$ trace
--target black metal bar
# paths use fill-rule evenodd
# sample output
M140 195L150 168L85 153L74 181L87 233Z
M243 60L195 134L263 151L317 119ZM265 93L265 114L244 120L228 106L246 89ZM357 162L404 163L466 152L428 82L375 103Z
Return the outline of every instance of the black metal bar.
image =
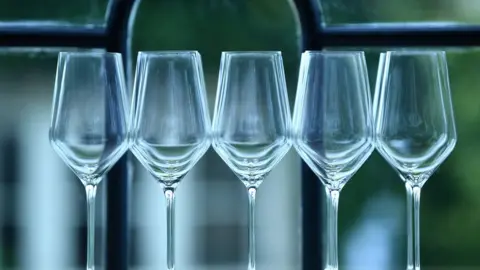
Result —
M323 227L322 216L323 196L324 192L321 183L305 162L302 161L301 169L302 175L301 201L302 213L302 270L323 269L323 243L322 239ZM315 8L316 4L311 0L296 0L294 1L300 21L302 34L302 43L301 50L318 50L322 49L322 39L318 38L320 19L319 9Z
M99 26L85 26L73 25L65 23L54 23L48 24L40 22L31 22L27 23L0 23L0 47L64 47L87 48L102 48L106 47L106 40L105 27Z
M411 24L365 24L337 26L328 26L322 27L321 31L314 38L315 43L321 44L325 47L339 47L343 46L368 47L452 47L480 46L480 26L455 24L433 24L413 23Z
M133 177L133 167L131 153L126 153L108 173L107 192L107 227L106 270L127 270L129 259L129 214L131 182ZM113 52L118 52L122 53L127 81L129 87L131 79L129 75L131 71L130 62L130 41L133 19L136 9L136 0L115 0L111 5L108 13L106 33L106 50Z
M131 70L131 39L134 21L137 9L141 2L141 0L115 0L111 5L108 13L109 15L107 19L107 44L106 46L108 50L122 53L124 57L125 67L127 70L127 79L131 80L130 72Z
M107 50L122 53L123 61L127 83L130 87L133 82L133 72L132 63L136 60L131 49L132 37L136 14L139 6L142 1L140 0L117 0L112 2L109 9L106 33L107 31Z
M294 2L300 22L302 43L302 52L305 50L311 50L318 49L322 47L322 39L319 38L318 33L320 33L321 21L321 17L319 9L315 8L315 3L312 2L316 0L294 0Z

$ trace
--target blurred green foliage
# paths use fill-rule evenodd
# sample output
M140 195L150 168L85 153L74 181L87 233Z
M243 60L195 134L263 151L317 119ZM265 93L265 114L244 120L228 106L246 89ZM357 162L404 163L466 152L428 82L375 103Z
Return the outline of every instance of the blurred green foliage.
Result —
M444 0L424 0L420 1L416 0L313 0L318 3L322 11L325 23L330 24L380 23L410 23L415 22L434 23L480 23L480 18L478 15L478 1L474 0L458 0L454 1Z
M236 1L224 0L220 1L208 0L178 0L174 1L162 0L144 0L140 6L135 25L133 43L134 51L143 50L197 50L201 53L206 73L218 73L221 52L232 50L278 50L283 52L289 89L293 89L296 85L296 75L300 50L296 20L287 1Z
M95 24L103 24L109 0L89 0L75 1L45 0L39 1L33 0L2 0L0 3L0 20L5 22L32 21L62 21L68 23Z

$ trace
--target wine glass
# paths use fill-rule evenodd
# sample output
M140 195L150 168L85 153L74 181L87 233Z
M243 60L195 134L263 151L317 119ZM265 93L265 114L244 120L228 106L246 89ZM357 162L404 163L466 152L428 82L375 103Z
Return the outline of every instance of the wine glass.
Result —
M59 53L53 102L53 109L49 137L53 149L78 177L85 187L87 199L88 234L87 239L87 270L94 270L95 210L95 200L97 186L108 171L128 149L127 136L127 123L128 109L127 92L121 54L117 53L97 52L63 52Z
M337 231L339 196L341 191L344 186L369 157L373 151L373 122L371 118L371 101L365 57L363 52L331 52L307 51L302 54L293 120L293 140L294 146L298 153L325 186L327 201L327 227L326 270L338 270L338 252Z
M408 238L407 269L420 270L420 194L422 186L454 149L457 139L451 98L446 56L445 52L439 51L394 51L381 54L378 71L374 103L375 133L377 150L398 173L405 184L407 193L407 223Z
M175 262L174 221L174 193L181 180L203 156L210 146L210 123L201 57L197 51L165 51L163 52L140 52L138 56L133 99L131 111L130 148L139 161L162 186L166 200L167 224L167 269L174 269Z
M289 133L290 129L290 112L281 52L223 52L222 54L212 131L214 149L247 188L249 200L249 258L248 269L255 270L255 243L254 216L255 200L257 189L268 174L290 149L291 145Z

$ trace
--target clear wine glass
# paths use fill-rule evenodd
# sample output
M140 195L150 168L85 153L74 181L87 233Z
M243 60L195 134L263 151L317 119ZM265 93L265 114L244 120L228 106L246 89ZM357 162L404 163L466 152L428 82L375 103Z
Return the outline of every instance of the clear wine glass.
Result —
M453 150L457 139L451 97L446 56L445 52L437 51L399 51L393 52L381 53L374 100L375 131L377 150L398 173L405 184L407 193L407 225L408 239L407 270L420 270L420 193L422 187L428 179Z
M337 231L338 209L340 192L344 186L369 157L373 151L373 122L371 118L371 98L364 52L331 52L307 51L302 54L296 100L293 119L293 138L294 146L299 154L321 181L325 187L327 202L327 227L326 270L338 270L338 252Z
M254 215L255 201L257 189L268 174L283 157L291 147L289 132L291 119L281 52L222 52L214 116L212 129L214 149L247 188L249 200L249 270L255 269L255 244Z
M210 123L201 57L197 51L165 51L163 52L140 52L138 56L133 99L131 111L130 143L131 150L140 162L162 186L166 200L167 224L167 269L174 269L175 263L174 220L174 194L178 184L210 147Z
M72 170L85 186L87 201L88 236L87 241L87 270L94 270L95 210L95 200L97 186L108 171L128 149L127 136L127 125L128 109L127 92L121 54L117 53L97 52L62 52L59 54L54 93L52 116L49 137L52 147L61 158Z

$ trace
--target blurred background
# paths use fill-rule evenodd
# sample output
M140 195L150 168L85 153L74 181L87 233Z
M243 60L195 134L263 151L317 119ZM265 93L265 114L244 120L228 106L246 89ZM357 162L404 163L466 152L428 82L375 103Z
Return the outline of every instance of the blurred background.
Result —
M86 227L85 216L85 193L80 182L53 151L47 141L56 64L57 50L20 50L12 48L0 52L0 269L66 270L84 268ZM279 50L283 53L290 99L293 110L300 53L300 38L299 25L293 5L286 0L143 0L138 10L132 40L134 65L137 50L197 50L202 54L211 112L213 111L221 50ZM480 269L480 237L477 232L480 227L480 180L480 156L477 150L480 146L480 94L476 89L480 83L480 49L448 49L450 76L459 140L454 152L426 184L422 194L421 233L422 265L435 269ZM179 186L177 198L177 269L245 269L247 262L247 195L242 184L211 149ZM342 269L394 270L405 268L405 189L397 174L375 152L344 190L340 202L340 259ZM262 185L258 193L257 234L258 269L301 269L301 161L293 149L274 170ZM480 23L480 1L473 0L319 0L318 9L322 9L325 24L398 23ZM131 203L131 269L162 269L165 263L165 205L161 187L136 163ZM108 5L108 0L63 1L59 0L0 0L0 21L8 22L40 20L76 24L103 24ZM97 265L100 270L104 264L105 204L104 182L100 186L97 207ZM379 53L390 48L327 48L331 50L360 49L366 51L372 92L374 88Z

